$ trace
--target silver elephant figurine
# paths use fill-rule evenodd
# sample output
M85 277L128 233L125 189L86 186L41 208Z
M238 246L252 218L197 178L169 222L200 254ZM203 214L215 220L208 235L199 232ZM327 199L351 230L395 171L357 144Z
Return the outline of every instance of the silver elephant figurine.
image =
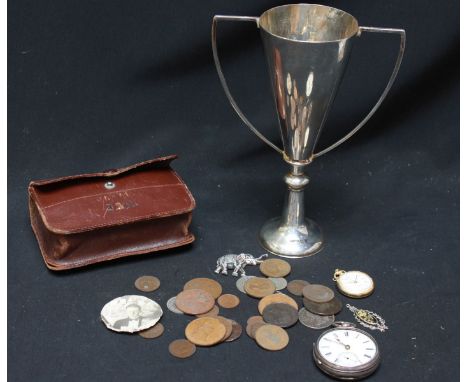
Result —
M262 259L268 257L268 254L264 254L256 258L250 254L242 253L238 255L234 254L228 254L218 258L217 262L217 266L214 273L221 273L227 276L228 272L228 269L233 269L232 276L238 276L240 271L241 276L246 276L245 269L244 269L246 265L256 265L262 262Z

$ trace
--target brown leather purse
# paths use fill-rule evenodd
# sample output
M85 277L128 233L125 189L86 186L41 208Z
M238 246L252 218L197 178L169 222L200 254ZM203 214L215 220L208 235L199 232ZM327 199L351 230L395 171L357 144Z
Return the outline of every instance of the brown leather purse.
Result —
M146 253L184 245L194 241L194 235L188 231L195 202L186 185L174 170L170 169L170 162L177 157L174 155L151 160L120 169L91 174L71 176L50 180L32 181L29 186L29 200L31 224L47 267L53 270L69 269L126 256Z

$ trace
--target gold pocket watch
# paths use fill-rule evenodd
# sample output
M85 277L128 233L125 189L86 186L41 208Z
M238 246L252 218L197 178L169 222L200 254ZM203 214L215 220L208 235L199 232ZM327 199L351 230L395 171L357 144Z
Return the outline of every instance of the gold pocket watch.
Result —
M335 281L338 289L343 295L353 298L363 298L369 296L374 291L375 285L373 279L366 273L359 271L354 270L352 271L345 271L340 269L336 269L334 274L333 281Z

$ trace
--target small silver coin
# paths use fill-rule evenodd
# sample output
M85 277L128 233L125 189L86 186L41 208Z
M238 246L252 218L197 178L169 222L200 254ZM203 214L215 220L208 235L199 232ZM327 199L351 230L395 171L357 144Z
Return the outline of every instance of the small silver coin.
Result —
M301 308L298 315L299 317L299 321L305 326L314 329L323 329L328 327L334 323L335 319L334 315L327 316L319 315L310 312L305 308Z
M183 312L177 308L175 301L176 301L176 295L168 300L166 304L168 309L172 312L178 314L183 314Z
M273 283L275 286L277 291L285 289L287 285L287 280L284 278L279 278L269 277L269 278Z
M256 276L244 276L240 278L236 281L236 286L238 290L245 294L246 293L244 288L245 282L250 279Z

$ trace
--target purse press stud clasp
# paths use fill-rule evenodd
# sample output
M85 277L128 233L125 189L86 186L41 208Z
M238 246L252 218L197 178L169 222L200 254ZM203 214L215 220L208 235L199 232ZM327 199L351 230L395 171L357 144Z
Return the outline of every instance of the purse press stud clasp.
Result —
M104 186L106 189L110 190L115 188L115 183L110 181L109 181L105 183Z

